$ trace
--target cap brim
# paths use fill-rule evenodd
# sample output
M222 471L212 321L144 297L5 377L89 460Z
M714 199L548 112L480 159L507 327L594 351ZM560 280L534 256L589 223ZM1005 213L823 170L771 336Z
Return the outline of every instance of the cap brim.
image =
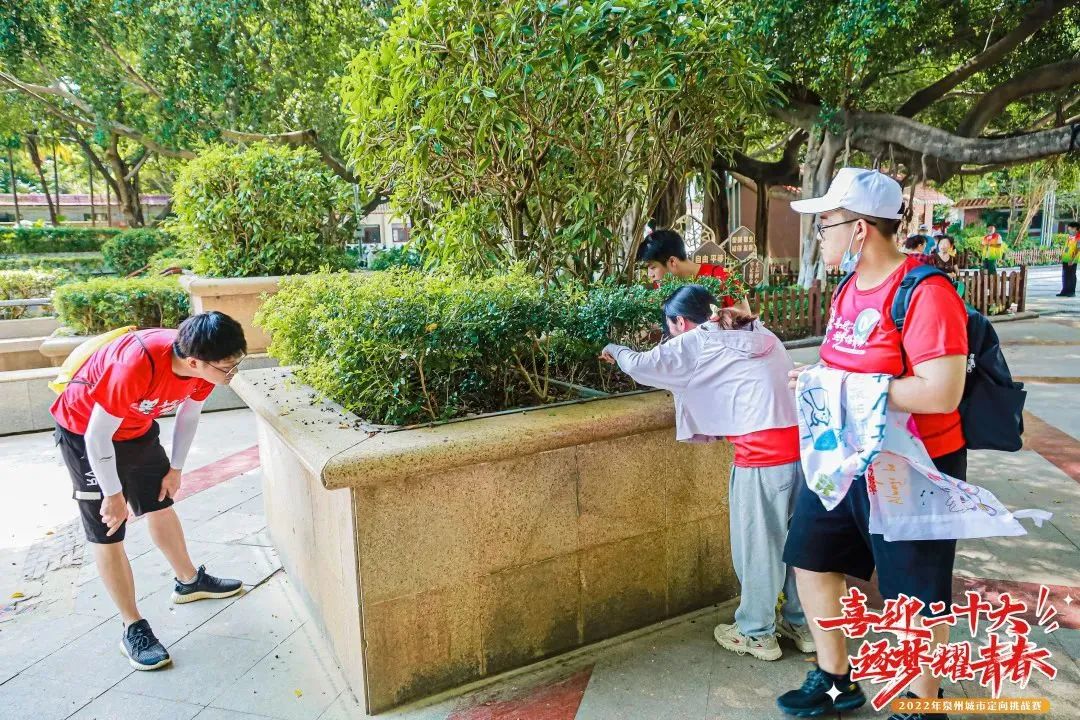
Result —
M838 209L837 201L827 195L822 197L791 201L790 206L796 212L802 214L816 214Z

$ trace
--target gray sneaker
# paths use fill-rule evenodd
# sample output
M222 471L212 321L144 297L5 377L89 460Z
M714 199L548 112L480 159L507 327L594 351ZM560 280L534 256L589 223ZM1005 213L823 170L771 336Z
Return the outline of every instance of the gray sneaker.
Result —
M754 657L762 660L773 661L781 658L782 652L775 636L771 634L760 637L750 637L741 633L736 624L719 624L714 630L714 638L721 647L741 655L748 653Z
M808 624L794 625L782 617L778 617L776 623L776 630L778 634L792 640L799 651L806 653L812 653L816 652L816 645Z

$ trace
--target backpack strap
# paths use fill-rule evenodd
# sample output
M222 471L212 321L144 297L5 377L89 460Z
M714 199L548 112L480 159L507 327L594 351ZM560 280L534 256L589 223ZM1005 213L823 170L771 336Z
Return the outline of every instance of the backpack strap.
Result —
M836 302L842 290L854 276L854 272L850 272L842 277L834 289L830 303L832 305Z
M909 270L902 280L893 297L891 308L891 316L898 331L902 332L904 324L914 290L923 281L930 277L940 276L951 282L949 276L940 269L930 265L920 264Z

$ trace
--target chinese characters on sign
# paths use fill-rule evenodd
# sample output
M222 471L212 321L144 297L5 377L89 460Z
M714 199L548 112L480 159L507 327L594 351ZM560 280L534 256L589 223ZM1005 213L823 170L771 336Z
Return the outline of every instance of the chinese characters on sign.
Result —
M1022 617L1029 610L1026 602L1015 600L1006 592L994 603L983 600L980 593L968 591L964 600L953 604L950 612L945 613L944 603L931 603L931 613L942 613L918 623L914 620L925 606L922 601L905 595L885 601L881 613L866 609L867 596L853 586L842 600L842 617L817 620L819 626L826 630L840 629L848 638L864 638L870 632L894 635L896 639L863 640L856 655L850 658L852 680L865 679L884 686L872 699L873 708L880 710L897 697L927 668L934 675L954 682L976 680L981 686L990 688L993 698L998 698L1006 682L1025 689L1035 671L1053 680L1058 669L1050 662L1052 652L1029 639L1033 625ZM985 620L985 635L976 646L972 640L932 645L932 629L938 625L962 626L975 638ZM1049 603L1049 589L1042 585L1034 617L1046 635L1060 627L1053 619L1059 612Z
M740 227L730 236L727 244L729 253L737 260L741 262L755 255L757 247L754 234L745 227Z

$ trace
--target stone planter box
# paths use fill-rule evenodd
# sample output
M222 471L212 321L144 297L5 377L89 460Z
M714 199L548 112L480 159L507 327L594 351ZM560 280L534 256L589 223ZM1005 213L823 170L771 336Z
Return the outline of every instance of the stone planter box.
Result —
M210 278L193 275L182 275L179 280L182 287L189 293L192 314L210 311L219 311L235 319L243 326L249 353L260 353L265 351L269 344L269 336L254 324L254 316L262 304L264 296L275 294L279 287L280 276L242 278Z
M35 318L0 321L0 372L34 369L59 364L42 355L40 348L47 338L59 325L54 317Z
M648 392L532 409L416 429L375 432L330 403L313 403L313 389L295 381L287 368L241 372L232 386L257 416L268 528L292 581L310 607L354 691L370 714L734 597L739 592L729 557L727 487L732 456L729 444L687 445L674 442L674 413L668 393Z

